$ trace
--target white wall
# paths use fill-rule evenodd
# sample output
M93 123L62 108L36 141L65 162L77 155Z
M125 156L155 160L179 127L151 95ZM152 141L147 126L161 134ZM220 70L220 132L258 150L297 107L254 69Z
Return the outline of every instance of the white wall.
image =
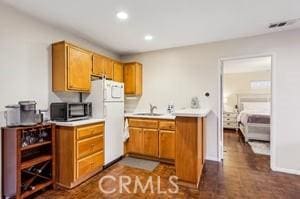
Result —
M251 89L251 81L271 80L271 71L257 71L255 72L231 73L224 74L224 84L223 95L225 99L226 97L228 101L225 105L225 110L227 106L231 111L237 103L237 95L240 94L270 94L271 92L271 88L257 89ZM224 69L226 66L225 61L224 65Z
M36 100L38 104L38 108L44 109L48 108L49 100L54 101L61 100L62 98L70 100L78 100L79 98L77 94L76 95L54 94L51 90L51 43L63 40L66 40L85 48L119 59L119 56L106 50L94 45L87 41L77 36L60 30L54 27L41 22L28 16L26 16L5 5L0 4L0 65L1 69L0 74L0 89L1 93L0 102L0 126L4 124L3 114L4 106L10 104L14 104L21 100L27 100L29 99Z
M5 125L3 114L5 104L6 105L16 103L21 100L36 100L38 104L37 108L47 109L50 101L56 101L65 99L72 100L79 100L78 95L66 94L54 94L51 90L51 43L62 40L66 40L72 42L81 46L112 57L118 59L118 55L117 55L99 47L93 45L89 42L75 35L59 30L56 28L42 23L30 17L24 15L0 3L0 127ZM1 151L1 142L0 144L0 153Z
M296 155L300 148L300 136L297 121L300 114L295 110L300 110L300 91L299 87L300 83L300 30L295 30L252 37L198 45L163 50L122 57L125 61L137 60L143 63L144 71L143 75L144 92L142 97L137 101L128 101L126 105L127 109L144 109L148 107L148 102L152 102L164 110L166 105L172 99L178 107L189 106L191 97L197 95L201 98L202 104L209 104L214 112L208 117L207 134L208 157L213 158L217 158L217 132L219 96L219 59L224 58L271 53L275 53L275 66L273 69L273 93L274 97L273 112L273 133L276 138L275 147L275 152L273 169L300 173L300 156ZM212 95L206 100L203 94L208 90Z

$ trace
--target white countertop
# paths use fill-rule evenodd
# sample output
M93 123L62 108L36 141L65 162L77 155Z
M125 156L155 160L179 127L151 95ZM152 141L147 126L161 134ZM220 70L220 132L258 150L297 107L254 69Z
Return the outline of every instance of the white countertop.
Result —
M81 120L68 122L64 122L52 121L50 122L53 123L59 126L62 126L71 127L85 125L94 123L103 122L106 120L102 119L96 119L92 118L91 119Z
M165 114L157 116L143 115L137 115L137 113L127 113L126 112L125 117L137 118L141 118L156 119L164 119L173 120L177 117L176 116L169 114Z
M195 109L188 108L190 109L186 109L176 110L175 113L172 113L176 116L181 117L206 117L209 113L211 110L207 108Z

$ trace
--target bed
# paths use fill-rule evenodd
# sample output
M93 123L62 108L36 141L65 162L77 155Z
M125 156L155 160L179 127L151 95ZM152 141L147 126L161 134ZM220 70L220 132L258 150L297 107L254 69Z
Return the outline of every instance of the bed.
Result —
M238 95L238 106L239 114L237 120L239 124L239 128L244 136L246 143L250 140L270 141L270 112L271 114L270 107L271 107L270 102L270 95L266 94L253 94L249 95Z

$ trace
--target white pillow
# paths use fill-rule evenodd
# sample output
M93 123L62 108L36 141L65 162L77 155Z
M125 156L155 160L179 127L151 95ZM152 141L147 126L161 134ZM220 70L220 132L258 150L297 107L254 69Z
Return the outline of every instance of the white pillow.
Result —
M251 110L262 111L266 112L271 110L270 109L271 107L270 102L244 102L243 104L242 102L243 108L243 110Z

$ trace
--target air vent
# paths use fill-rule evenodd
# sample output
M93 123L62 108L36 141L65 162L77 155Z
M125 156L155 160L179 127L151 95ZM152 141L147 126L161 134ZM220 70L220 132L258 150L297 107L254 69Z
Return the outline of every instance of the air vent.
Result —
M271 23L269 26L270 29L275 28L283 27L286 26L291 25L297 22L298 21L300 20L298 19L294 19L292 20L284 21L275 23Z

